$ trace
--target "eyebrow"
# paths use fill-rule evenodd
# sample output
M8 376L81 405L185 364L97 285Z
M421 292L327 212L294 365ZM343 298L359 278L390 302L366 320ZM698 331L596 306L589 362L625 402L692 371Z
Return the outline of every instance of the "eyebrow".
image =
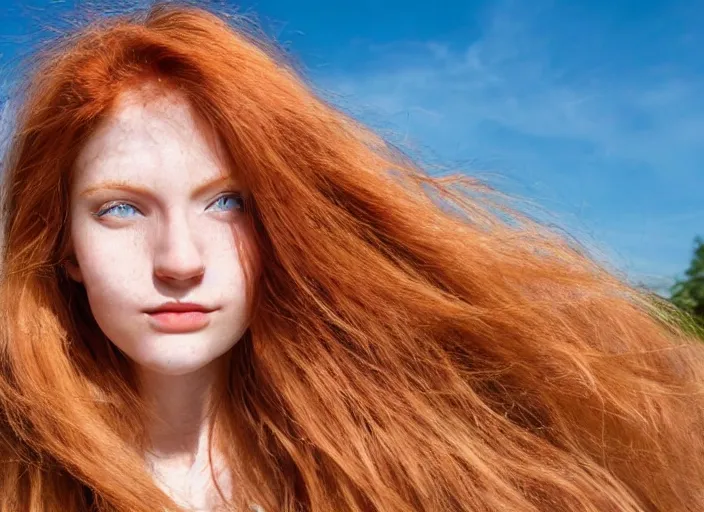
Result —
M148 188L136 185L128 181L108 180L89 187L88 187L79 194L82 197L89 196L101 191L108 190L123 191L145 196L152 194ZM199 196L212 189L217 188L233 186L235 182L230 176L218 177L212 180L199 184L195 189L192 196Z

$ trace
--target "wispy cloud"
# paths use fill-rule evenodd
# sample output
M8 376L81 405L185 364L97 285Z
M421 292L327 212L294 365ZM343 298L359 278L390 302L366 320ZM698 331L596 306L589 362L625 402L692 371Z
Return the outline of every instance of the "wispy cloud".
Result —
M592 35L568 31L575 22L552 13L544 4L506 1L494 5L486 16L481 37L465 41L415 41L363 47L368 63L354 73L325 74L318 82L336 92L338 102L364 105L361 116L382 128L393 128L399 137L422 142L448 161L472 161L474 166L504 174L518 190L563 215L567 227L573 232L602 241L614 263L637 280L667 282L686 265L692 237L704 228L704 103L704 73L664 55L649 58L647 46L642 53L616 55L619 50L630 51L614 34ZM672 42L672 52L692 47L701 34L689 33Z

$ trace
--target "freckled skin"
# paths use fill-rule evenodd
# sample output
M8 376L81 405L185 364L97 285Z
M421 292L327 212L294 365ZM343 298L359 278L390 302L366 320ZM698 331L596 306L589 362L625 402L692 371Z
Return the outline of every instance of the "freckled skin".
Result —
M238 241L256 253L242 210L241 193L245 193L229 177L217 146L209 145L185 100L173 95L146 102L137 92L123 95L115 113L96 130L78 155L71 191L71 243L77 264L67 266L70 276L85 286L93 315L103 332L134 364L142 382L141 392L150 400L163 423L148 426L154 447L145 462L159 484L180 504L211 510L217 505L207 457L207 421L203 415L206 392L216 366L211 363L234 346L246 330L247 302L243 262ZM207 326L193 332L166 333L154 327L153 318L143 311L171 301L194 302L212 309ZM222 468L221 488L228 489L227 469Z
M245 331L246 296L243 269L235 243L237 237L248 237L241 212L234 208L235 198L218 198L228 188L215 188L199 197L191 197L198 184L226 175L225 168L197 127L187 105L177 98L144 104L135 96L127 95L115 115L98 129L80 153L76 166L76 178L72 186L71 239L79 266L71 274L85 284L93 316L110 340L136 363L156 371L171 374L184 374L198 369L229 350ZM164 334L153 330L143 310L173 300L198 303L217 308L208 327L195 333ZM151 197L140 197L129 192L106 190L83 196L80 192L108 181L126 183L149 191ZM92 214L104 205L125 201L98 219Z

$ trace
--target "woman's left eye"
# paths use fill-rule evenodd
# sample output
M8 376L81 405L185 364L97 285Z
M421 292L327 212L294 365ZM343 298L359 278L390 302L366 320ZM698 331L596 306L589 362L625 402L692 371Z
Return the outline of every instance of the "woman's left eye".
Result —
M213 202L209 207L209 209L212 208L218 211L228 211L241 210L243 207L243 200L241 196L237 194L228 194L220 197Z

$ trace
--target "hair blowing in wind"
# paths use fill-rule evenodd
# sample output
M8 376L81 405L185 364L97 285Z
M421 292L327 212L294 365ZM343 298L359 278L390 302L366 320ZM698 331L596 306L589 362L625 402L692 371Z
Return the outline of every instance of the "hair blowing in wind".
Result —
M233 511L255 502L268 512L339 511L704 511L704 355L701 347L677 329L646 296L622 283L559 236L493 201L466 177L434 178L357 123L319 99L276 52L219 16L198 8L161 4L144 12L102 19L62 39L38 56L14 121L15 129L4 163L2 275L0 285L0 512L179 510L146 473L141 455L145 441L140 419L142 408L126 356L111 348L93 319L80 284L68 280L60 267L68 253L67 216L72 167L81 144L110 112L121 92L149 83L184 95L207 127L223 142L233 172L252 192L246 212L255 231L263 268L251 274L252 306L250 328L228 355L213 405L217 444L233 474Z

